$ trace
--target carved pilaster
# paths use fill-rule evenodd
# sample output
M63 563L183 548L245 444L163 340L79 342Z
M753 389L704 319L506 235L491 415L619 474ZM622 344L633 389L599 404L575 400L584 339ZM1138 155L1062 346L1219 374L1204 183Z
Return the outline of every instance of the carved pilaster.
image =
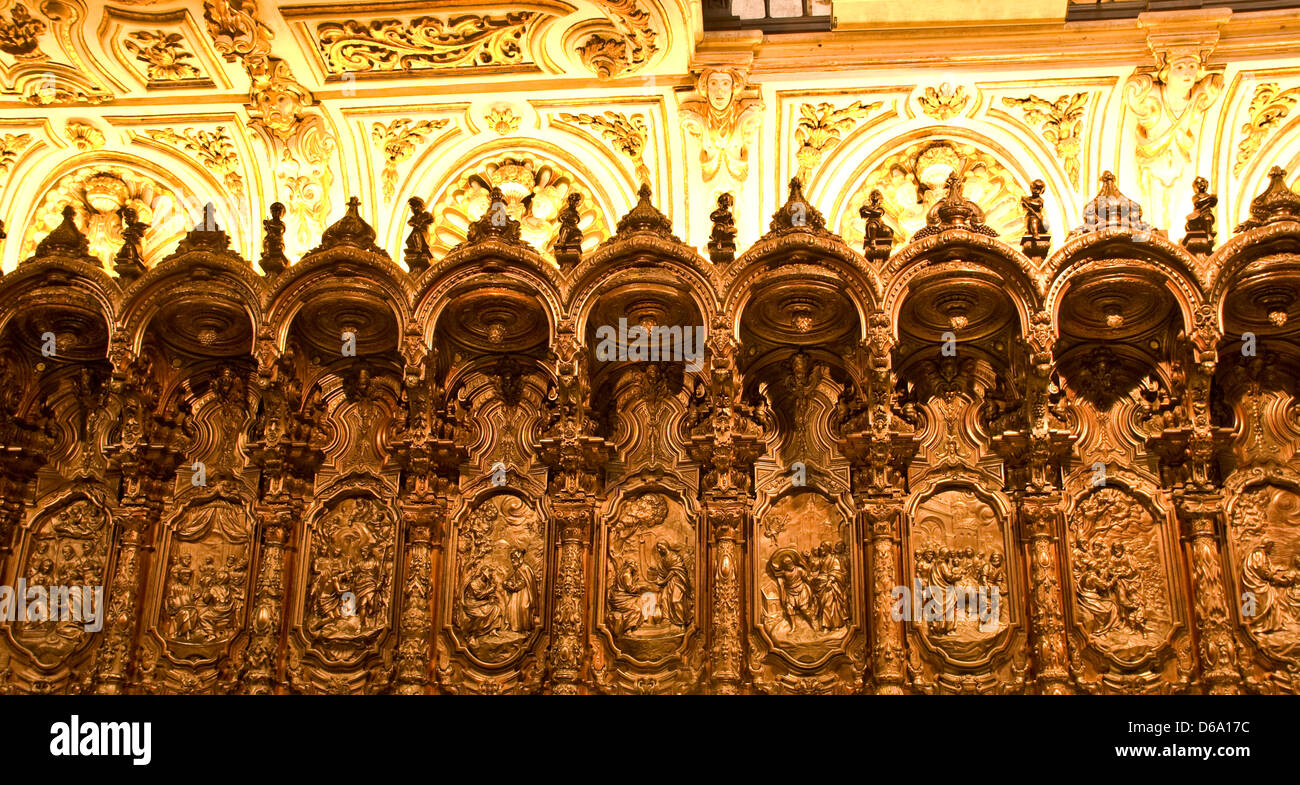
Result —
M740 400L741 382L734 363L738 345L725 318L714 318L708 338L707 419L696 427L687 450L703 469L701 501L705 520L709 524L711 593L709 649L709 669L712 691L723 695L740 693L743 652L742 553L746 525L752 504L752 468L762 449L761 428L752 410Z
M578 694L587 652L586 619L586 574L595 510L601 490L601 471L614 446L593 433L595 423L587 414L590 392L586 355L575 333L573 323L567 319L561 324L552 356L557 382L553 397L548 402L550 422L539 445L538 454L551 470L548 484L556 546L555 578L546 690L554 694Z
M906 677L906 655L902 620L894 620L893 607L894 589L901 584L899 573L900 524L904 499L900 495L884 496L863 494L856 499L863 535L870 552L871 612L870 619L873 681L876 694L903 694Z
M1186 543L1192 579L1193 606L1198 656L1202 678L1211 694L1238 694L1241 688L1241 675L1237 662L1237 647L1227 603L1228 593L1224 580L1220 551L1223 528L1221 517L1224 501L1220 493L1189 490L1181 490L1174 493L1175 508L1183 538Z
M433 607L431 585L433 572L432 555L436 532L438 541L446 519L446 508L442 504L406 504L402 512L405 529L405 588L398 632L399 637L395 657L396 673L394 691L398 694L423 694L429 685L432 649Z
M1023 494L1016 498L1021 538L1025 545L1029 570L1030 592L1030 635L1036 681L1041 694L1065 694L1070 693L1067 642L1063 611L1063 593L1060 567L1055 546L1063 526L1060 495L1055 494Z
M261 497L256 507L261 541L252 605L253 613L250 634L240 681L240 691L246 694L270 694L276 687L279 652L284 632L285 570L297 542L305 498L310 492L324 454L312 444L319 403L309 398L304 402L291 351L281 357L274 343L264 340L259 345L259 385L261 389L261 409L254 425L254 439L249 446L250 457L261 473Z
M579 682L586 655L586 598L585 594L587 553L590 545L593 515L590 505L584 502L558 502L554 509L554 520L557 542L557 553L549 662L548 692L555 694L580 694Z
M147 571L147 561L154 529L160 509L145 505L130 505L120 509L114 573L108 589L109 598L104 617L104 629L97 653L93 690L98 694L119 694L123 692L131 664L132 642L141 612L142 584Z
M109 447L109 464L119 477L118 529L113 576L109 586L104 626L95 662L94 690L102 695L123 693L134 655L133 639L142 614L143 583L148 573L148 554L152 550L154 529L184 453L185 443L194 430L189 422L190 409L182 397L165 402L160 396L159 376L150 357L134 357L119 344L114 359L113 393L118 402L118 441Z
M406 533L404 541L403 604L398 627L394 691L399 694L424 694L430 681L433 646L434 612L437 589L434 559L435 551L442 543L453 493L457 487L460 464L469 459L465 449L446 437L455 431L456 422L445 406L444 390L436 377L436 352L424 344L419 332L408 334L404 349L405 418L396 426L392 446L392 460L401 470L402 517Z
M283 624L284 580L284 568L294 540L294 522L301 518L301 506L291 503L272 503L258 511L258 527L261 543L257 575L252 602L253 610L249 641L245 654L245 667L241 680L241 692L245 694L270 694L274 691L277 658Z
M741 595L742 591L741 578L745 523L747 519L748 505L738 499L706 498L704 505L710 538L711 621L709 639L710 672L715 690L720 694L735 694L739 692L742 668L743 617Z

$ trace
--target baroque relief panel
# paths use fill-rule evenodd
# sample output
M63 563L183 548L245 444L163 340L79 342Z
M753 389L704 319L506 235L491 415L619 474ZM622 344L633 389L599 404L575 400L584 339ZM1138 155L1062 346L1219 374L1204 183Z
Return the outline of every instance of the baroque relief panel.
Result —
M107 612L103 592L109 575L112 522L110 511L100 501L75 493L48 507L34 519L25 536L24 548L16 573L30 587L63 587L71 590L66 599L70 613L64 615L47 593L42 616L33 606L27 606L27 619L20 619L7 626L6 634L10 643L30 659L40 671L48 673L65 667L76 654L85 650L95 637L88 629L97 615L102 619ZM82 591L80 587L98 587L99 593ZM13 595L6 598L6 603L19 603Z
M595 626L609 650L611 662L602 662L595 679L605 691L657 692L690 690L701 673L698 633L706 602L701 596L702 574L701 548L695 519L674 495L654 490L625 497L601 529L601 565L594 598Z
M842 508L819 491L795 488L777 500L757 521L754 537L751 666L757 686L765 691L819 692L853 690L852 672L860 673L860 663L832 659L848 653L855 633L859 629L863 596L855 561L860 550L854 546L853 524ZM766 659L783 665L766 673L760 664Z
M1231 562L1236 581L1238 603L1246 633L1259 650L1270 658L1291 663L1300 662L1300 496L1292 488L1271 484L1259 484L1244 490L1233 505L1230 518Z
M345 676L326 670L336 668L355 670L368 654L376 653L385 642L394 625L394 587L399 579L396 557L398 520L389 505L378 497L367 494L345 496L321 506L311 518L300 563L299 598L295 605L295 650L290 659L290 679L299 691L322 689L333 692L354 689L355 672Z
M149 635L142 646L142 686L149 692L192 692L207 686L220 675L216 670L236 637L245 629L254 555L253 517L243 502L212 496L193 500L167 528L154 571L154 590L149 605Z
M924 648L937 657L938 669L986 669L997 652L1007 641L1012 626L1018 621L1019 588L1007 520L984 498L968 489L953 488L936 492L916 506L907 538L904 559L913 608L920 607L919 619L913 609L912 627Z
M464 515L456 526L453 542L454 558L448 602L448 628L454 645L482 669L500 670L513 664L533 645L542 631L546 580L547 535L545 522L525 498L507 492L487 497Z
M1150 507L1132 493L1119 487L1101 487L1080 498L1066 521L1069 572L1071 617L1090 647L1122 669L1153 668L1151 661L1167 646L1183 619L1173 600L1180 595L1177 587L1181 567L1178 549L1170 543L1169 525L1154 515Z

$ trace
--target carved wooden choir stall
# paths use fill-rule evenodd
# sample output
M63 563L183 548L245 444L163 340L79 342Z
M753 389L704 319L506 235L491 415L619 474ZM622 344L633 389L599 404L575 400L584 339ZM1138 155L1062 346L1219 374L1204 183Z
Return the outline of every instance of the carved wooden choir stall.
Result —
M793 181L765 236L736 256L733 198L718 198L708 260L676 238L647 186L608 240L584 251L575 198L561 217L554 263L525 242L517 220L489 208L450 252L431 252L425 203L413 198L404 268L387 256L354 199L313 250L288 264L282 205L264 223L263 275L237 253L211 214L152 268L140 262L141 223L126 213L114 277L91 254L71 211L0 284L0 556L6 586L102 586L97 631L74 619L14 620L0 627L0 692L736 693L1295 692L1300 688L1300 411L1295 400L1300 361L1300 201L1276 167L1244 224L1216 246L1212 196L1199 181L1182 243L1149 224L1108 172L1064 245L1050 249L1040 182L1026 198L1022 249L1000 241L956 174L910 239L882 221L879 192L862 205L862 246L846 245Z

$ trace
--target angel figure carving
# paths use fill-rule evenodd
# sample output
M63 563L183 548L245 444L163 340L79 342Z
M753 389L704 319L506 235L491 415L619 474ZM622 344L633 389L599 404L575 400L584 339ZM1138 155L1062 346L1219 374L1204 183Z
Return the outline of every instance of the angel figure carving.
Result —
M1190 49L1178 48L1158 55L1158 70L1154 73L1135 73L1125 87L1126 103L1136 116L1136 159L1140 183L1150 209L1155 211L1153 224L1164 229L1172 225L1174 200L1188 190L1183 182L1191 164L1205 114L1223 90L1223 75L1219 73L1204 73L1203 53Z
M749 144L758 128L762 103L758 97L746 97L747 76L736 68L704 68L696 81L696 95L683 99L680 108L683 126L688 133L699 140L701 147L699 155L704 182L711 182L723 170L735 182L745 181L749 167Z

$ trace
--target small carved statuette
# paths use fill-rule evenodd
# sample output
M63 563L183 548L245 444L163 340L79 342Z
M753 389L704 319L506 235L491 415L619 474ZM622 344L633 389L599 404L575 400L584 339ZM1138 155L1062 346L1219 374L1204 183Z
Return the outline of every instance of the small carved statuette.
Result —
M144 233L149 225L139 221L136 211L132 208L124 206L117 211L123 222L123 244L115 258L115 270L120 277L128 279L138 278L146 270L141 252L141 245Z
M729 193L723 193L718 196L716 209L710 215L713 227L710 240L707 247L711 261L717 265L729 264L734 260L736 249L735 238L738 232L731 209L734 203L734 197Z
M1037 260L1045 259L1049 252L1051 240L1044 215L1045 203L1042 195L1046 187L1043 180L1037 179L1031 183L1031 192L1029 196L1022 197L1020 201L1025 214L1025 233L1021 240L1022 251L1029 257Z
M413 272L421 271L428 268L433 258L428 239L428 229L434 219L432 215L426 208L424 201L418 197L413 197L407 202L412 214L407 223L412 228L406 239L404 259L409 269Z
M858 212L865 221L864 242L864 254L868 260L877 262L886 260L890 254L894 240L894 230L884 222L883 196L880 190L873 190L867 203L863 204Z
M271 275L281 272L288 266L288 260L284 251L284 235L286 227L282 219L286 208L281 202L273 202L270 207L271 217L263 221L264 232L263 251L259 261L261 267L266 274Z
M579 226L580 217L577 209L582 200L582 194L573 191L567 198L567 205L558 215L559 226L554 247L555 258L563 270L575 265L580 261L581 255L582 232Z
M1182 242L1183 246L1194 253L1209 255L1213 250L1216 235L1214 209L1217 204L1217 195L1208 193L1209 181L1203 177L1197 177L1194 181L1193 212L1187 216L1185 228L1187 233Z

